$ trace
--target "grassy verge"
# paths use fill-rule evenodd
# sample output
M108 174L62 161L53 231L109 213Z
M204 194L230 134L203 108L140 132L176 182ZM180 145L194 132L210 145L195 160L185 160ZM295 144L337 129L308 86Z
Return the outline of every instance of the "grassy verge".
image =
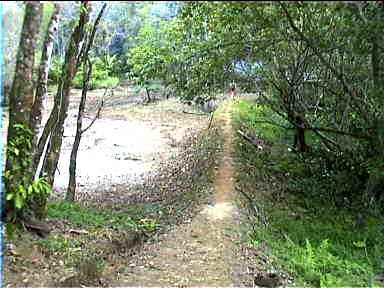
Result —
M382 244L384 237L384 225L380 220L360 211L358 215L350 206L341 207L334 204L331 192L327 193L317 175L309 176L299 154L289 151L292 135L288 130L269 124L258 122L262 117L286 125L274 113L265 106L240 100L234 107L233 114L234 125L236 129L253 131L257 138L261 140L259 147L254 146L240 137L236 137L235 152L237 171L237 187L248 194L261 211L258 215L253 215L253 223L249 223L248 243L256 249L267 246L264 250L270 260L267 269L284 270L293 276L297 285L310 287L380 287L376 279L384 270L384 248ZM264 215L267 219L268 226L262 225L259 219ZM311 145L316 145L316 140L309 135ZM248 205L249 201L244 198L244 202ZM339 188L329 185L335 189Z

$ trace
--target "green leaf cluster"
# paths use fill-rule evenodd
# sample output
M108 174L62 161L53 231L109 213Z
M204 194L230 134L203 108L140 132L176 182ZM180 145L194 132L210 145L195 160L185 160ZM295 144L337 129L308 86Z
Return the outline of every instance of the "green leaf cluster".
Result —
M3 178L5 185L8 189L6 190L5 199L10 202L12 207L18 210L22 209L27 203L30 198L37 195L46 196L50 193L51 189L49 185L44 178L39 178L31 182L31 175L26 173L31 165L31 156L29 151L31 150L32 132L25 125L19 124L14 124L15 132L15 137L9 141L7 148L7 157L11 164L11 169L5 171Z

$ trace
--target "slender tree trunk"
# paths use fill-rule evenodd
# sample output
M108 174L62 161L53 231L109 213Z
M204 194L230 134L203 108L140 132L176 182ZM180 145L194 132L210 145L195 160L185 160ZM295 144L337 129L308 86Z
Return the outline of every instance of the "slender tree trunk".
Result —
M32 108L30 119L30 126L33 133L32 154L35 155L35 152L38 146L38 141L39 131L42 119L43 102L47 95L47 85L49 69L52 54L54 37L57 30L59 18L58 16L59 12L59 6L56 2L48 27L47 32L43 46L43 49L39 69L36 89L34 102ZM42 153L37 153L36 157L37 160L34 159L31 167L31 171L33 176L35 175L38 163L36 164L40 158Z
M371 57L372 69L374 88L378 90L381 85L380 76L380 64L379 47L377 41L377 39L372 39L372 46Z
M302 117L298 113L291 110L289 110L287 114L288 114L288 121L293 124L295 125L295 131L293 145L299 152L306 152L309 150L309 146L306 144L305 131L305 123Z
M304 152L308 151L308 147L309 148L306 143L305 136L305 130L301 128L297 128L299 129L296 129L295 140L295 146L299 152Z
M69 182L66 196L66 200L72 202L75 200L76 182L76 164L78 149L80 144L82 133L82 123L84 112L87 93L89 86L90 78L92 71L92 66L90 61L85 61L83 68L83 87L82 94L79 106L77 121L77 125L75 138L70 157L69 174Z
M54 126L57 121L59 112L60 111L62 87L62 83L59 79L59 82L58 91L56 96L54 99L54 106L51 112L46 124L45 125L41 136L40 137L34 152L32 164L32 171L33 175L38 175L37 171L41 158L44 153L48 138L49 138Z
M293 145L299 152L306 152L309 148L306 143L305 134L305 127L304 120L301 115L294 110L294 103L295 99L294 95L290 91L292 89L283 89L282 99L287 113L287 117L289 122L295 126L295 131Z
M27 137L20 133L19 124L30 130L29 122L34 96L33 73L35 50L42 18L42 7L39 2L27 1L26 3L24 20L21 34L19 47L16 64L14 79L10 93L9 102L9 123L7 139L6 171L10 171L12 178L8 178L5 182L6 193L13 193L20 184L26 189L30 182L31 178L28 172L29 166L28 164L31 159L31 153L27 147L17 145L19 137ZM7 200L6 207L7 213L11 213L13 208ZM15 149L23 153L14 153ZM11 143L15 148L11 149Z
M60 104L54 108L51 114L52 118L51 125L53 122L53 129L51 133L46 155L45 155L42 169L40 174L47 177L47 180L50 185L53 185L54 177L58 162L62 143L62 138L64 131L64 123L67 115L69 104L69 97L72 81L77 71L78 64L77 62L80 51L80 46L85 34L86 25L89 20L90 6L87 1L82 1L80 9L80 18L77 26L71 36L66 53L62 75L59 81L59 87L56 96L55 105ZM57 121L53 121L55 117L57 117ZM39 148L44 147L45 146L41 144ZM54 112L58 116L52 115ZM46 134L45 137L49 137Z
M309 146L306 143L304 122L300 115L296 115L293 119L294 122L296 127L295 131L294 140L294 147L300 152L306 152L309 150Z
M93 43L96 31L97 26L106 7L106 4L104 4L99 13L96 19L89 37L84 50L82 57L83 71L83 85L82 94L79 106L77 121L77 125L75 138L71 153L70 159L69 172L69 181L66 196L66 200L72 202L75 200L76 184L76 163L78 150L80 143L82 134L89 128L90 128L99 115L102 104L100 107L95 118L88 127L84 130L82 130L82 124L85 106L87 94L89 88L90 80L92 72L92 65L88 57L89 51Z
M150 103L151 102L150 93L147 87L145 87L145 89L147 97L147 103Z

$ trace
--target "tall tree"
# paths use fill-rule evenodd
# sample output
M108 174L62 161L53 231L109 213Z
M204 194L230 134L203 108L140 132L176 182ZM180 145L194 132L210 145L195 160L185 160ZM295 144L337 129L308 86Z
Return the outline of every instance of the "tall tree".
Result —
M48 76L53 48L53 43L55 34L58 28L59 14L60 7L58 3L54 3L54 10L51 16L48 26L47 31L43 45L43 49L39 67L34 101L30 117L30 127L33 133L32 154L36 149L42 117L43 102L47 95L47 86ZM31 167L33 173L35 173L36 168L33 164Z
M107 4L104 4L99 13L95 21L92 29L87 39L86 47L83 53L82 57L81 62L83 66L83 84L81 100L80 101L77 119L76 133L70 157L69 174L69 181L66 196L67 201L75 201L76 183L76 164L78 149L80 144L81 138L83 133L90 128L98 117L103 104L103 99L95 117L88 127L82 130L83 119L87 94L89 87L90 82L90 78L92 74L92 64L89 58L89 53L94 41L96 30Z
M34 159L35 166L39 162L40 158L43 153L46 142L49 136L49 138L46 155L45 155L42 168L40 174L42 176L46 176L49 184L53 186L54 176L59 159L64 129L64 122L67 116L69 102L69 98L72 81L77 71L79 62L78 61L82 51L81 46L83 42L88 22L89 21L90 5L87 1L81 1L79 21L71 36L67 49L64 63L62 69L62 74L60 78L57 91L54 102L54 107L44 128L43 133L39 140L37 152L36 153Z
M4 74L2 78L3 82L4 94L6 98L4 103L8 103L9 98L9 94L11 89L15 68L17 56L17 50L20 39L21 32L24 16L24 7L22 1L15 1L13 5L3 5L2 17L3 27L4 27L2 40L3 42L3 69L2 73Z
M28 1L25 8L25 13L18 52L14 78L10 94L9 105L9 123L7 141L5 184L7 197L7 209L9 213L15 208L21 208L29 184L31 179L29 172L29 167L31 159L30 146L32 138L29 122L34 96L33 71L36 45L42 18L42 6L40 2Z

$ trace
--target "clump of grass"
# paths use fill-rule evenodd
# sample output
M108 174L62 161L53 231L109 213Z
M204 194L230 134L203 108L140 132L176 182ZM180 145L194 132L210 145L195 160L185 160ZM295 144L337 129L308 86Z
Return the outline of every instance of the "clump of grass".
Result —
M159 208L154 204L142 204L132 205L121 210L108 208L87 207L78 203L72 203L61 201L48 204L48 218L53 219L66 220L68 224L67 230L62 233L53 233L44 239L39 239L37 242L46 258L53 256L61 258L65 265L70 267L82 263L84 259L91 257L100 259L111 253L113 254L121 243L126 243L133 236L138 235L142 236L157 230L160 224L153 214L160 212ZM74 234L68 233L71 229L79 232Z
M99 286L100 282L102 278L105 265L105 263L102 258L85 256L80 259L76 264L76 274L69 277L63 280L59 283L57 283L57 286L64 287L81 287L85 285L88 286Z
M267 243L270 265L286 271L294 277L297 284L309 287L378 287L374 279L384 270L384 248L382 244L384 237L384 226L379 219L364 213L364 225L356 225L356 211L349 206L342 207L334 205L332 199L322 187L320 178L308 172L297 154L291 152L287 149L292 135L282 128L267 124L258 123L258 119L270 119L274 122L281 121L271 110L260 104L254 105L241 100L235 107L233 117L236 128L247 127L262 139L268 141L270 145L261 150L240 138L236 138L236 147L237 183L239 187L247 192L261 206L268 219L269 226L253 225L248 234L249 244L256 248L263 243ZM334 184L330 183L331 189L337 189ZM311 145L317 145L314 139Z
M99 209L95 207L87 207L83 206L78 203L71 203L63 201L56 202L48 204L48 217L51 218L64 219L69 221L74 225L78 227L97 228L127 229L153 231L157 226L156 220L147 218L145 212L151 209L150 205L145 206L141 205L131 206L130 209L123 211L118 211L110 209Z
M76 266L78 275L79 278L89 282L92 282L101 278L102 276L103 271L105 267L105 263L102 258L101 260L99 257L87 257L82 259L78 262Z

